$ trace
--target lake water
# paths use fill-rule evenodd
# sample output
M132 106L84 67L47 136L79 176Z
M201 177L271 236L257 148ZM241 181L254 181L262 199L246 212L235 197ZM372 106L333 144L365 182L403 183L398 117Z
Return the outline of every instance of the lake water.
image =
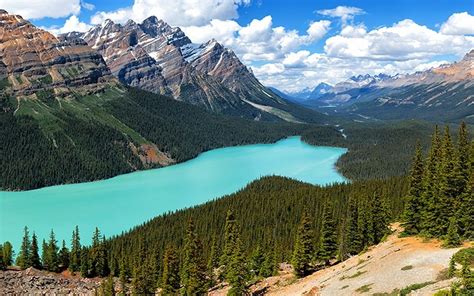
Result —
M203 153L196 158L173 166L121 175L110 179L92 182L48 187L36 190L17 192L0 192L0 243L8 240L12 242L15 250L19 250L23 227L28 225L30 232L35 231L40 239L47 238L50 231L54 229L58 241L64 239L69 244L73 228L78 224L82 243L89 243L94 229L97 225L105 236L118 234L163 213L200 204L215 198L232 193L242 188L250 182L262 176L275 175L285 176L314 184L326 184L346 181L337 171L334 166L337 159L347 151L343 148L311 146L301 141L299 137L292 137L273 144L261 144L223 148Z

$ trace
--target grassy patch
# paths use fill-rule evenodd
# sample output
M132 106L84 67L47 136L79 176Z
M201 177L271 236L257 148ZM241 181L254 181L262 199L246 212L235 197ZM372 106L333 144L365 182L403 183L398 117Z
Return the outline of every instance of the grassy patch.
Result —
M369 260L363 259L359 259L357 265L363 264L364 263L368 261Z
M453 255L454 257L455 262L462 264L462 263L467 261L471 267L474 267L474 247L470 247L458 251L458 252Z
M356 292L363 293L369 292L371 290L371 286L374 284L372 282L371 284L367 284L362 286L357 289L356 288Z
M413 266L412 265L408 265L403 267L402 266L401 270L404 271L413 269Z
M413 284L406 287L401 290L400 291L400 296L405 296L409 294L412 291L420 289L426 286L435 283L431 281L427 281L429 282L419 283Z
M341 290L345 289L349 287L349 285L346 285L342 287Z
M372 294L372 296L398 296L399 294L399 290L397 289L395 289L391 292L375 293Z
M354 274L349 276L343 276L339 279L341 280L354 278L359 276L367 272L368 271L358 271Z
M0 90L5 89L10 86L10 84L7 77L6 77L2 79L0 79Z

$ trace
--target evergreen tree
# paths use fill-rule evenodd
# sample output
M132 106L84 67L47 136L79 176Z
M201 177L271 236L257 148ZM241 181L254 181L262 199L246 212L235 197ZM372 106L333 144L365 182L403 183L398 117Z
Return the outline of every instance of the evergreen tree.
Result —
M202 247L197 237L193 221L189 220L184 246L184 250L183 263L181 273L181 281L183 288L183 295L204 295L207 291L205 265L203 264L202 253Z
M87 248L86 247L82 247L80 251L81 256L80 257L80 261L81 263L79 271L80 271L82 277L91 277L91 268L89 256L89 252Z
M362 248L361 247L361 242L360 237L358 229L358 209L356 199L355 197L351 196L349 200L348 210L346 222L346 229L345 233L346 237L344 241L345 245L342 251L343 253L347 252L347 254L354 255L360 252ZM342 254L342 257L345 257L345 254Z
M49 265L51 260L49 258L48 245L45 240L46 239L43 239L42 244L42 253L41 260L43 269L48 270L49 270Z
M469 296L474 295L474 273L471 269L469 261L465 258L462 263L462 268L461 273L462 283L463 287L460 295L465 295Z
M439 189L440 199L437 206L438 210L436 214L437 219L435 227L437 235L442 235L446 234L450 222L450 218L453 217L456 211L456 199L458 195L458 173L456 169L456 165L458 156L453 146L448 126L446 126L443 138L441 167L440 176L440 191Z
M63 270L67 269L69 266L70 254L69 250L66 246L66 244L64 240L62 242L62 246L59 252L58 257L60 269Z
M143 236L139 243L139 250L134 267L132 282L132 288L133 286L132 295L147 295L154 294L155 288L154 282L149 271L150 271L151 267L150 263L148 259L148 252L145 240Z
M420 144L418 142L416 149L415 155L409 179L409 190L405 205L405 210L403 214L403 219L404 221L402 225L406 234L416 234L420 232L422 210L423 202L422 204L423 183L424 167L422 149Z
M425 172L423 178L423 185L424 191L422 195L422 215L421 226L423 234L429 236L436 236L436 223L438 211L439 199L439 179L441 152L441 141L438 126L435 126L435 130L432 137L431 145L426 162Z
M39 253L39 249L37 239L37 237L35 233L34 232L32 238L31 247L30 262L31 266L37 269L41 269L42 267L40 258Z
M375 243L374 233L373 226L373 214L372 205L367 198L362 198L358 204L358 233L360 244L361 250Z
M100 295L107 296L115 296L115 293L114 282L113 278L110 274L106 279L102 281L101 286L101 291Z
M227 280L231 287L227 295L233 296L237 296L246 295L247 291L246 284L246 277L247 271L245 267L245 262L242 250L241 249L241 243L239 238L237 241L236 247L232 256L231 261L229 265L229 271L227 276Z
M373 225L374 237L375 243L379 243L385 235L389 232L388 225L390 221L390 217L388 209L384 199L382 199L378 194L373 194L372 203L372 207L373 215L372 213L373 221Z
M81 248L79 230L78 226L76 224L75 230L73 230L73 232L71 242L71 246L69 270L73 272L79 271L81 266Z
M259 275L263 277L269 277L275 275L277 271L277 265L274 253L273 251L268 251L270 252L265 253L263 262L259 272Z
M162 291L162 295L174 295L178 292L180 287L179 270L179 262L176 254L173 247L167 246L164 252L163 261L163 267L161 283Z
M302 217L300 224L298 228L297 233L293 254L292 261L293 268L296 276L298 277L302 277L308 274L311 270L311 266L312 258L314 254L314 241L311 220L305 211Z
M127 285L128 279L125 263L122 261L120 265L119 277L120 287L120 295L127 295Z
M24 233L21 248L17 258L16 263L21 269L25 269L31 266L30 258L31 256L31 244L28 227L24 226Z
M249 269L253 276L258 276L260 275L260 271L264 262L265 259L264 254L261 247L257 246L253 252L252 252L250 260Z
M237 241L238 237L238 231L236 222L235 217L232 211L228 210L226 218L224 233L224 241L222 254L220 258L220 265L224 266L223 272L224 276L227 272L228 268L228 264L229 264L236 246Z
M336 256L338 247L337 236L337 232L336 225L331 212L329 206L325 206L323 212L323 217L319 243L318 258L319 259L324 261L327 266L330 260Z
M7 266L4 259L3 246L4 245L0 245L0 270L6 270Z
M13 247L11 243L7 241L3 245L3 259L6 265L7 266L11 266L13 262Z
M211 248L210 250L209 257L207 265L208 272L211 274L215 271L213 270L218 267L219 263L219 259L218 255L217 242L214 236L213 236L211 244Z
M456 220L453 216L450 220L448 231L447 236L446 234L445 240L443 245L446 247L455 247L460 245L461 241L458 232Z
M58 272L59 270L59 264L58 249L57 242L55 238L55 235L53 230L51 230L49 244L48 242L47 251L47 258L49 261L47 265L48 267L47 271Z
M456 264L454 259L454 255L453 257L451 257L449 264L448 273L448 277L451 278L455 276L456 270Z

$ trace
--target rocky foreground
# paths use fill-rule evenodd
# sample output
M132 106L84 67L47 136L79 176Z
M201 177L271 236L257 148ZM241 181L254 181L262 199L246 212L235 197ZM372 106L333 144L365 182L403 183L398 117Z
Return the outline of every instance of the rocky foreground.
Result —
M66 273L62 274L57 274L44 271L40 271L33 268L29 268L23 271L15 270L0 271L0 295L95 295L95 292L100 285L100 279L93 279L81 278L77 276L72 276Z

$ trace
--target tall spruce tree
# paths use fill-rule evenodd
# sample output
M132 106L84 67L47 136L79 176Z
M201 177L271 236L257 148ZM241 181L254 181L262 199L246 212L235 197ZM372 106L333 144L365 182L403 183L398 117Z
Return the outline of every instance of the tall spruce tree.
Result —
M41 269L42 267L41 260L40 260L38 243L36 234L34 232L32 236L31 247L30 262L31 266L37 269Z
M184 245L184 250L183 262L181 272L181 283L183 287L182 295L203 295L207 292L206 269L202 256L202 247L198 238L197 237L193 221L190 219L188 223Z
M163 268L161 282L160 286L161 286L163 295L176 295L178 292L180 287L179 268L179 261L176 253L174 247L168 246L165 249L163 257Z
M13 262L13 248L12 244L8 241L3 244L3 259L6 265L7 266L11 266Z
M233 253L231 260L229 264L229 271L226 278L231 287L227 295L233 296L237 296L246 295L247 291L246 284L246 276L248 272L245 266L245 261L242 250L241 245L240 239L237 240L236 248Z
M212 277L214 272L214 269L218 267L219 263L218 251L217 242L215 236L213 236L211 244L211 247L208 259L207 267L209 275Z
M307 275L312 269L312 261L314 254L314 240L311 219L309 215L305 211L302 216L300 224L298 227L295 243L292 259L292 263L295 275L298 277L302 277Z
M79 230L78 226L76 224L75 230L73 230L72 238L71 241L70 262L69 269L71 272L75 272L80 270L81 264L81 248Z
M66 244L64 240L62 242L62 246L59 252L58 257L60 270L64 270L68 268L69 266L70 254L69 250L66 246Z
M382 239L389 231L388 225L390 221L390 216L386 202L380 195L374 193L371 200L372 206L373 216L372 214L373 220L373 225L374 237L375 243L379 243Z
M226 217L224 232L223 244L223 248L222 253L220 259L220 263L223 267L222 274L225 276L227 272L229 264L236 246L237 241L238 237L238 228L235 217L232 211L228 210Z
M135 259L132 282L132 295L153 295L155 291L155 283L150 272L151 268L150 262L148 258L148 252L147 245L145 241L144 237L141 237L139 243L139 250L136 258Z
M0 270L6 270L7 266L4 259L3 250L3 245L0 244Z
M21 269L25 269L31 266L31 260L30 262L31 252L31 244L28 227L24 226L24 234L23 236L21 248L19 253L17 257L16 263Z
M404 220L402 225L406 234L415 234L419 233L421 229L421 225L423 204L422 199L423 189L423 185L424 165L422 149L420 144L418 142L416 149L415 155L412 166L409 179L409 190L408 194L406 198L405 209L403 215L403 220Z
M352 195L349 200L348 211L346 217L345 233L346 237L344 241L344 245L342 252L350 255L354 255L360 252L362 248L361 247L361 242L359 233L358 228L358 214L357 199ZM342 254L343 258L347 254Z
M59 263L58 250L57 241L53 230L51 230L50 237L47 247L47 259L49 260L48 265L48 271L57 272L59 271Z
M455 217L451 217L450 220L448 231L443 244L446 247L455 247L460 245L461 241L458 232L458 228L457 223Z
M277 271L277 266L276 257L274 251L270 250L265 253L264 254L264 260L260 269L259 274L260 276L265 277L269 277L275 275Z
M458 158L458 155L452 143L449 127L446 126L443 138L442 153L440 176L440 188L439 192L440 198L437 208L436 233L439 235L446 235L450 218L454 216L456 211L456 199L458 195L458 171L456 170Z
M48 270L49 270L49 266L50 262L48 248L48 244L47 244L45 239L43 239L42 242L42 254L41 258L42 264L43 269Z
M332 214L329 205L325 205L323 212L322 228L321 226L318 254L318 259L324 261L327 266L331 259L335 257L337 253L338 248L337 233L336 225Z
M437 236L435 224L437 219L438 207L440 198L439 195L439 189L441 149L441 141L438 127L436 124L435 130L432 136L431 145L426 162L425 171L423 178L423 185L424 191L422 195L422 212L421 227L422 231L425 236Z
M252 276L259 276L260 271L262 267L263 263L265 259L263 251L261 247L259 246L258 245L252 253L250 259L249 269L252 274Z

